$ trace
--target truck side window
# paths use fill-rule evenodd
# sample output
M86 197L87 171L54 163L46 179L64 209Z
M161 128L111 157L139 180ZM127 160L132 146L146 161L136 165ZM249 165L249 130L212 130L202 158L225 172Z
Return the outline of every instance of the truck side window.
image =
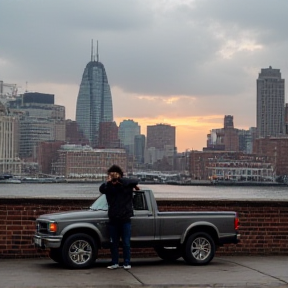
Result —
M134 210L148 210L148 209L145 196L144 193L138 192L133 194L133 206Z

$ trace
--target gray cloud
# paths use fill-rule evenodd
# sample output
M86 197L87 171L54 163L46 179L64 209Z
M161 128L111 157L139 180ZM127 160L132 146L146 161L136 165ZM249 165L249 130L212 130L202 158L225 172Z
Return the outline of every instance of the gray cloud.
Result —
M184 101L168 106L159 105L140 113L150 115L162 114L165 109L167 114L177 110L179 115L187 114L234 114L235 120L242 125L254 125L255 116L256 79L261 69L270 66L281 69L282 76L287 78L288 68L286 57L288 49L288 43L286 35L288 2L281 0L256 0L252 1L226 0L209 1L205 0L186 1L152 0L104 0L84 0L80 1L60 0L44 0L40 1L24 0L13 1L2 0L0 6L0 80L21 85L27 81L32 84L47 83L79 86L85 65L90 61L90 40L99 40L100 61L105 65L111 87L120 87L126 94L161 96L185 95L197 99L196 103L185 105ZM134 115L131 111L121 111L120 114ZM138 100L134 98L132 102L136 104ZM74 99L78 93L75 89ZM247 107L248 102L253 103Z

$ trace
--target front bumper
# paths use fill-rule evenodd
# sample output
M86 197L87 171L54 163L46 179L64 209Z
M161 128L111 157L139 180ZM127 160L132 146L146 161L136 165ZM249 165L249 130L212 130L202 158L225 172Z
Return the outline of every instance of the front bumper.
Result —
M56 236L46 235L48 236L40 235L34 235L33 240L34 246L37 248L45 249L46 248L58 248L61 246L62 236Z

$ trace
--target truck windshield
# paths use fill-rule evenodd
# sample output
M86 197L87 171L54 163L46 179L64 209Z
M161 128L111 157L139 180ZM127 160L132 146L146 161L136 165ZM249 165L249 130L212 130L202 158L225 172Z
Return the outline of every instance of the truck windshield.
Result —
M108 206L106 198L106 195L102 194L104 195L99 196L96 200L90 207L91 210L103 210L107 211L108 210Z

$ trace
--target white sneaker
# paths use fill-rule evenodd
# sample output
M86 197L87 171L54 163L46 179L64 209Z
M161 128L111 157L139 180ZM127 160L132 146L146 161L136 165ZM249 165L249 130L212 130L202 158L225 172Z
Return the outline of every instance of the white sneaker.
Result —
M122 267L126 270L127 270L131 269L131 265L125 265Z
M118 264L114 264L107 267L107 268L112 270L115 269L119 268L119 265Z

